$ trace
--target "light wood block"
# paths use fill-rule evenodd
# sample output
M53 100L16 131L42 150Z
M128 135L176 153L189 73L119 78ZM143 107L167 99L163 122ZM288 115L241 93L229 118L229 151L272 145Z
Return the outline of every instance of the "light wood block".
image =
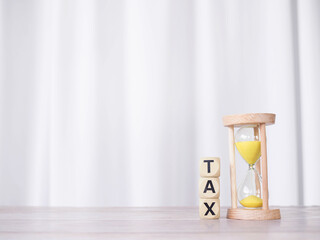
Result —
M272 220L279 219L281 218L280 211L279 209L266 209L268 210L260 209L249 209L239 208L235 209L231 208L232 209L228 209L227 216L227 218L231 219L246 220Z
M206 157L200 159L200 176L203 177L220 177L220 158L216 157Z
M220 196L220 179L218 178L200 178L199 183L199 196L200 198L209 199L218 199Z
M267 161L267 154L266 135L266 131L265 124L261 124L260 126L261 142L261 152L262 170L262 186L263 204L263 208L264 210L268 210L269 208L268 197L269 199L268 192L268 180Z
M275 123L275 119L276 115L271 113L249 113L245 114L239 114L224 116L223 118L223 122L224 126L239 126L247 124L258 124L265 123L266 125L270 125Z
M237 198L236 179L236 174L235 155L235 149L234 130L234 126L230 126L228 127L229 137L229 149L230 167L230 174L231 192L231 207L233 208L237 208Z
M218 199L200 199L199 204L199 214L200 218L205 219L216 219L220 218L220 200Z

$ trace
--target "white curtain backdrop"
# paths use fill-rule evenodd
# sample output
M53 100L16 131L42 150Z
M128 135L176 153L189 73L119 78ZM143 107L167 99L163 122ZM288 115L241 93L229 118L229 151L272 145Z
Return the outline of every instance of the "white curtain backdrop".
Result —
M254 112L273 112L277 114L276 124L267 128L270 205L320 205L320 166L319 155L320 139L320 0L271 0L265 1L249 0L76 0L0 0L0 205L83 206L175 206L196 205L198 201L198 162L201 156L219 156L221 160L221 206L230 205L230 192L227 129L223 127L222 116L228 114ZM247 169L243 159L237 158L237 178L239 183Z

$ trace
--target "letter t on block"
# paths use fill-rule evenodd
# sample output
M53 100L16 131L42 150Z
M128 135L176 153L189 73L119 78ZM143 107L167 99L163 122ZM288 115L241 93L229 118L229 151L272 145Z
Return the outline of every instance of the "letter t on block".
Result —
M216 177L214 178L220 177L220 158L214 157L209 157L205 158L201 158L200 161L200 176L203 177Z

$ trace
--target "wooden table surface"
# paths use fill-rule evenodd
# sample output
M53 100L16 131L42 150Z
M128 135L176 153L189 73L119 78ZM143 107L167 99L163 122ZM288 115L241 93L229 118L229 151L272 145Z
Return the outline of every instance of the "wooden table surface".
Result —
M43 239L131 239L222 239L247 239L245 240L276 239L320 239L320 207L280 207L282 218L281 220L264 221L250 221L230 220L225 218L226 214L226 208L221 208L221 218L217 220L200 220L198 216L198 209L194 207L181 207L175 208L171 207L159 208L57 208L32 207L0 207L0 239L30 239L34 240Z

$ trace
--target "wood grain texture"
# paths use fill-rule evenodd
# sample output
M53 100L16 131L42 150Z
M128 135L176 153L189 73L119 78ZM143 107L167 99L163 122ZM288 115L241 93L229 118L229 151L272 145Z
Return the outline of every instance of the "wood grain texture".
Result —
M258 124L257 127L254 127L254 136L257 138L255 139L260 141L259 126ZM255 166L256 170L261 177L261 170L260 163L260 159L256 162ZM259 190L261 191L262 186L260 186L259 178L257 178L255 179L256 185L256 190L259 191Z
M249 113L245 114L241 114L229 115L223 117L223 122L224 126L237 126L249 124L257 124L264 123L267 125L274 124L275 122L275 116L277 115L270 113Z
M203 177L213 177L217 178L220 177L220 158L218 157L203 157L202 159L201 157L199 164L199 168L200 176ZM211 161L213 162L210 162Z
M219 219L220 217L220 199L200 199L199 202L199 217L203 219ZM205 205L206 204L208 205Z
M264 124L260 124L260 128L261 146L261 150L262 178L262 191L263 209L265 210L269 209L269 205L268 200L269 199L268 192L268 177L267 160L267 156L266 129L266 125Z
M218 199L220 196L220 178L204 178L200 177L199 182L199 197L202 198ZM206 190L208 191L205 191Z
M260 141L259 126L259 125L256 127L254 127L254 136L258 138L256 139ZM258 160L255 165L256 169L259 174L260 176L261 174L260 160Z
M237 198L236 179L236 175L235 156L235 147L234 132L234 128L235 127L232 126L228 127L229 135L229 153L230 169L230 173L231 199L231 207L233 208L237 208Z
M269 209L265 210L261 209L252 209L236 208L238 209L229 208L227 214L227 218L233 219L244 220L272 220L279 219L281 218L280 211L279 209Z
M281 219L270 221L243 221L226 219L226 208L221 208L220 219L216 220L200 220L198 211L198 207L134 208L126 208L122 207L112 208L55 208L33 207L0 207L0 239L10 240L15 239L37 240L42 239L70 240L79 239L83 240L110 239L195 239L221 239L225 240L232 239L247 239L245 240L270 239L274 240L281 239L320 239L320 207L281 207Z

